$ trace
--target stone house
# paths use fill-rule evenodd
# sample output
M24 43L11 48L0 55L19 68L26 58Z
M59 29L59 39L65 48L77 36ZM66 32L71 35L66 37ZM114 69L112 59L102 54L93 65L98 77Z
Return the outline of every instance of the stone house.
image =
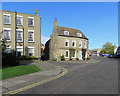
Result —
M31 55L35 56L39 58L41 57L41 30L40 25L41 27L40 20L40 15L39 17L38 12L36 9L35 15L31 14L21 13L8 11L0 10L0 17L3 19L0 19L1 26L0 28L0 32L2 32L1 37L3 38L0 38L5 40L8 47L6 48L6 52L10 52L12 50L16 51L16 54L17 56L19 52L22 55L31 56Z
M82 60L86 58L87 58L88 54L88 40L84 34L79 30L72 28L62 27L57 25L57 19L55 19L54 24L54 26L52 34L50 37L49 44L47 44L49 48L48 47L49 57L48 55L49 59L55 59L60 60L60 56L64 55L65 59L65 60L69 60L70 59L75 60L77 59Z

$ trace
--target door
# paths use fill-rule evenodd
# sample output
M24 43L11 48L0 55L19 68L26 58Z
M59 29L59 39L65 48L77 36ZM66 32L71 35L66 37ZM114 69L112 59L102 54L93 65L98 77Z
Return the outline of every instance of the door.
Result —
M82 51L79 51L79 60L82 60Z

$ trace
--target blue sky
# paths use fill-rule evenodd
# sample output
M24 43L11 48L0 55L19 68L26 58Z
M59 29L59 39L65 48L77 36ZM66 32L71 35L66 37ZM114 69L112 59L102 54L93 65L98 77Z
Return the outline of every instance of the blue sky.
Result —
M39 14L41 17L41 34L42 40L41 38L42 43L44 43L49 39L53 29L54 23L54 19L57 18L58 24L58 26L68 27L71 28L75 28L81 30L89 40L89 49L98 48L102 48L102 45L106 43L107 41L112 43L116 45L118 45L118 3L116 2L5 2L3 3L2 4L2 9L4 10L13 11L17 10L15 11L22 13L35 14L35 10L38 9Z

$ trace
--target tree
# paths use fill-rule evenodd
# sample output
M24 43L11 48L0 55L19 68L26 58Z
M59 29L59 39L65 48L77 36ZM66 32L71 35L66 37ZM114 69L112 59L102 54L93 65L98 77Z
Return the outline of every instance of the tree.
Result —
M109 42L105 42L107 43L103 45L102 49L102 53L107 54L114 54L115 45L111 45L113 44Z

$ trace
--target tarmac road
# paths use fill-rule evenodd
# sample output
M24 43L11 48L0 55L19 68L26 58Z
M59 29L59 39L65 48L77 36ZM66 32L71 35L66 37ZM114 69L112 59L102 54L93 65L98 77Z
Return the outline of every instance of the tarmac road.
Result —
M68 63L70 64L59 62L60 63L53 61L47 61L50 63L54 64L59 65L66 68L68 70L67 74L62 77L52 81L35 87L21 92L17 94L118 94L118 59L109 58L99 57L92 57L96 60L98 60L101 62L95 63L82 64L72 63Z

